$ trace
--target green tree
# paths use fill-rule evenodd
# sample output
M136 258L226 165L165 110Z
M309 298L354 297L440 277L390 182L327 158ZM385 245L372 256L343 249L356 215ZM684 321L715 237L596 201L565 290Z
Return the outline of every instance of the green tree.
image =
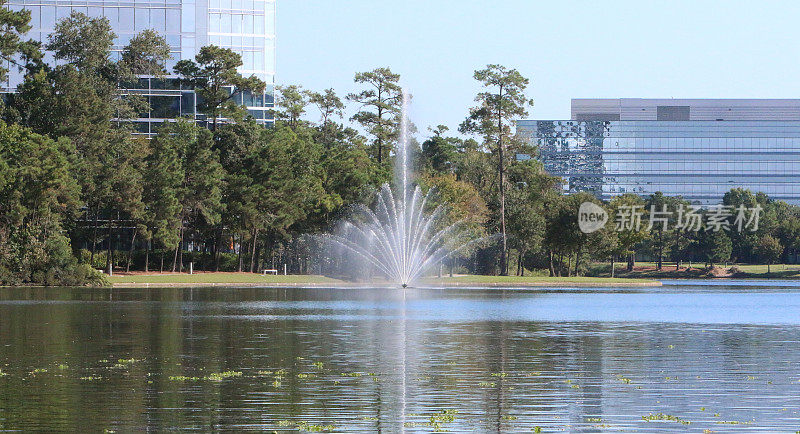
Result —
M172 247L176 241L175 232L177 228L177 243L171 269L181 271L183 266L182 253L182 246L186 233L186 221L193 221L195 228L201 224L214 225L218 223L222 206L221 199L222 191L223 169L213 148L213 138L211 132L198 126L194 122L182 119L175 122L165 122L159 130L158 134L151 142L151 165L148 172L154 176L162 176L166 179L154 181L163 189L163 198L157 191L154 200L154 211L158 211L157 218L153 220L157 224L156 235L166 247ZM169 170L172 172L158 175L154 172L159 169ZM159 229L166 233L159 235Z
M90 18L78 12L72 12L69 16L59 21L56 25L54 33L50 35L46 48L53 52L58 65L52 68L41 65L32 65L17 93L10 95L9 104L13 109L16 119L38 132L54 137L67 136L73 139L80 148L82 141L101 140L108 130L117 124L112 125L111 119L131 115L135 109L128 106L137 98L120 98L117 88L121 71L129 68L122 67L122 62L112 62L111 50L115 36L106 18Z
M571 269L568 263L570 257L577 248L581 239L577 216L579 204L576 204L575 196L553 195L545 204L546 214L545 212L546 223L543 243L543 247L547 251L550 274L552 276L560 276L565 273L571 273ZM564 261L566 255L567 262Z
M501 275L507 275L507 243L505 213L505 193L506 187L505 172L506 164L504 152L511 134L514 119L527 115L527 107L533 104L533 101L527 98L524 93L529 81L515 69L508 69L500 65L490 64L484 69L475 71L474 78L489 90L479 93L476 98L479 105L471 109L468 117L461 125L459 129L462 133L474 133L482 136L486 146L496 152L497 158L497 181L499 197L500 230L502 242L501 261Z
M445 260L449 266L449 271L451 278L457 260L471 254L477 246L468 244L470 240L480 239L485 237L484 225L488 211L484 201L476 189L471 185L463 181L459 181L454 174L446 173L423 173L420 177L420 186L425 190L435 189L430 193L428 206L434 209L440 205L445 207L445 212L437 222L439 229L456 224L462 229L447 243L451 249L461 248L459 251L455 251Z
M714 231L706 229L698 232L698 239L699 249L712 269L715 263L720 263L730 260L732 248L731 238L727 235L725 231Z
M622 195L613 197L609 203L611 211L609 218L620 223L618 229L618 249L619 254L627 256L628 260L627 271L632 271L635 265L635 254L637 246L648 238L647 223L644 222L645 217L644 210L645 203L639 195L631 194L624 194Z
M457 156L455 164L455 172L458 179L469 183L476 187L487 202L494 200L491 195L495 185L494 182L496 180L495 171L496 167L492 160L491 154L485 152L475 139L468 139L459 143L457 147Z
M64 221L76 214L79 206L79 187L71 172L73 147L69 140L63 139L56 141L44 136L33 133L28 129L0 122L0 285L31 283L49 285L65 285L102 284L105 280L87 265L79 265L72 254L68 238L64 234Z
M296 85L290 85L286 86L276 86L277 93L278 93L275 104L278 109L276 112L276 118L287 122L291 129L295 129L300 121L300 117L304 114L309 103L310 96L308 91L302 89L302 86Z
M225 225L233 234L240 253L239 270L245 269L243 252L248 252L250 259L249 269L255 272L258 258L257 246L264 246L266 251L267 240L286 239L290 238L290 227L300 224L311 215L325 215L339 202L326 193L324 186L324 171L321 163L323 147L312 139L312 132L304 127L293 130L286 124L279 123L272 129L258 128L254 125L226 125L220 129L217 141L220 145L221 155L226 171L225 208L224 219Z
M320 162L321 166L322 185L331 202L327 207L321 209L327 210L322 216L321 225L328 226L331 222L332 214L347 206L364 201L371 190L388 181L388 172L379 168L373 160L369 158L364 142L365 138L352 129L330 122L326 125L321 125L318 130L318 134L323 146L322 154ZM317 227L310 230L315 231L323 228Z
M336 94L333 88L329 88L320 93L321 92L309 92L309 102L317 107L320 113L320 126L324 128L330 122L332 122L334 117L339 118L343 117L343 110L345 106L341 99Z
M111 238L115 223L121 219L133 222L139 227L143 219L142 186L142 164L147 151L146 141L130 136L131 124L127 121L147 105L142 98L134 95L121 96L117 85L132 74L163 69L165 41L148 32L135 36L131 44L123 49L123 59L114 62L111 50L115 36L106 18L92 18L74 11L69 16L59 21L45 48L53 52L58 65L54 67L32 66L17 93L10 96L9 103L19 120L36 131L54 137L68 136L76 146L78 161L75 166L86 207L86 217L92 221L91 240L92 260L98 239L97 223L101 216L108 222L107 233L107 266L113 262L113 244ZM142 69L145 62L150 64L149 70Z
M770 235L763 235L758 240L756 247L756 253L759 257L761 261L765 262L768 266L768 273L771 273L770 266L778 260L783 252L783 247L778 240Z
M588 234L582 231L578 225L578 215L580 207L583 203L590 202L602 207L602 202L595 196L588 192L583 191L567 196L566 202L568 205L567 210L571 212L573 221L568 225L573 232L568 239L572 242L570 246L575 255L574 270L573 274L577 276L579 275L581 259L584 253L589 253L597 255L604 255L613 249L611 244L615 238L608 236L607 231L611 231L608 226L594 232Z
M198 105L198 109L212 118L213 130L217 127L218 118L222 116L237 116L242 110L232 99L233 95L247 91L254 93L261 93L265 91L266 84L255 76L243 77L237 70L243 63L240 55L227 48L222 48L212 45L201 47L194 60L184 59L178 62L174 67L174 71L184 83L193 87L202 102Z
M149 142L150 152L146 159L146 164L144 169L145 195L144 199L147 206L146 223L150 231L152 239L158 246L165 250L177 248L180 241L181 219L180 219L182 208L179 190L184 178L177 141L168 136L164 136L165 131ZM162 250L160 271L163 271L164 256ZM149 255L145 263L146 270L149 265Z
M607 222L603 228L590 234L587 238L587 251L592 254L593 259L598 260L611 259L610 273L610 277L614 278L615 272L615 260L620 254L621 250L619 242L619 234L615 229L613 223ZM609 212L609 207L605 206L606 211Z
M682 261L691 260L693 256L692 246L694 243L694 239L697 235L692 226L686 220L686 216L682 217L683 221L681 227L678 227L677 214L679 209L683 209L686 214L690 209L690 203L681 197L669 197L668 202L672 204L672 210L676 213L674 225L671 231L671 239L668 246L665 250L668 252L670 258L676 262L676 270L680 269Z
M524 275L523 260L528 253L537 252L541 249L544 241L546 229L545 206L557 193L556 186L560 184L561 180L546 173L541 163L535 160L529 160L509 167L508 214L508 237L509 247L517 251L518 258L517 275Z
M796 250L800 245L800 207L788 205L782 212L778 220L778 224L773 233L773 234L785 248L783 254L783 262L789 262L788 256L791 250Z
M361 105L360 110L350 119L360 124L372 137L376 152L377 164L382 165L398 136L398 129L402 103L402 89L399 83L400 75L394 73L388 67L374 69L373 71L357 73L354 79L355 83L368 87L357 93L351 93L346 98Z
M662 270L664 257L669 255L675 238L674 233L677 224L676 217L676 211L680 202L680 198L665 196L660 191L648 196L644 207L648 217L648 232L651 234L647 240L647 247L651 254L656 258L658 271Z
M123 67L122 75L126 74L135 75L149 75L157 77L163 77L167 72L165 66L166 62L170 59L170 48L164 37L160 35L152 29L147 29L134 36L124 48L122 52L120 65Z
M79 70L87 72L95 72L107 74L113 73L110 69L112 62L109 55L115 36L107 18L91 18L74 10L69 16L57 22L53 32L50 36L45 48L53 52L56 59L65 61Z
M431 130L434 134L433 136L422 143L421 150L421 156L423 160L423 167L437 172L446 173L451 173L455 170L455 166L457 157L457 150L460 140L456 138L442 136L448 129L445 125L440 125Z
M231 236L238 236L240 245L242 235L248 232L244 222L252 220L256 212L253 208L254 184L252 177L253 156L264 144L264 129L251 120L234 124L230 123L222 124L214 132L214 139L224 171L223 193L222 197L224 208L220 223L215 227L213 239L214 269L218 272L220 265L220 251L223 244L228 244ZM240 262L239 267L240 272L242 267Z
M752 257L759 238L759 233L764 233L763 224L761 224L762 228L758 233L748 230L744 230L740 231L735 228L734 221L739 207L744 207L747 209L751 209L758 205L757 197L749 190L741 188L734 188L724 194L722 204L731 208L732 216L728 219L731 226L730 236L733 248L732 255L735 261L750 262L756 258ZM767 213L762 213L762 216Z
M306 218L310 213L330 211L330 203L322 185L321 168L320 164L321 146L313 141L308 133L302 130L300 134L279 125L272 129L263 131L264 146L257 148L252 156L252 166L250 170L250 177L253 181L251 198L254 211L245 223L252 235L250 271L255 271L255 252L256 242L261 231L267 231L273 235L286 237L288 228Z
M31 29L30 23L31 11L27 9L19 11L14 11L4 6L7 2L4 0L0 2L0 59L2 59L2 63L0 63L0 81L5 82L8 78L9 69L4 65L14 65L21 70L27 63L40 62L42 56L39 42L32 40L23 40L21 37Z
M323 144L327 144L331 136L337 128L337 124L333 121L335 117L340 119L343 115L343 111L346 106L331 87L322 92L309 92L309 102L315 106L320 111L320 120L319 129L321 133L321 140Z

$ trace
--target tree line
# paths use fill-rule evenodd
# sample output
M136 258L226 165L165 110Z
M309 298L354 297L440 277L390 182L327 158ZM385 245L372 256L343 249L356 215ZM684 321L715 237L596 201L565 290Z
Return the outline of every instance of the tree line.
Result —
M45 45L22 37L29 29L29 11L3 13L0 57L25 75L16 92L4 94L0 117L0 284L101 284L105 280L97 270L184 271L190 262L197 269L224 271L256 271L285 264L295 273L323 272L325 263L313 238L302 235L326 232L356 203L370 203L378 186L390 180L402 102L401 76L384 67L354 75L359 90L341 98L333 89L312 92L297 85L277 86L273 125L266 129L233 101L242 92L262 93L267 85L254 76L244 77L236 71L243 61L234 51L214 46L202 47L194 59L184 59L168 72L169 47L163 37L148 29L134 36L117 56L113 51L114 34L107 20L75 12L59 21ZM760 230L750 233L602 230L586 235L576 226L579 203L591 201L613 212L621 205L679 204L682 199L654 195L648 199L626 194L604 204L588 193L563 195L560 180L546 173L537 159L517 160L519 154L536 155L533 145L514 134L514 119L526 116L532 101L524 95L529 81L516 70L490 64L473 75L482 88L458 129L462 136L449 136L447 126L432 128L421 143L413 139L416 182L426 189L437 188L439 200L448 204L450 221L467 219L477 236L496 234L497 243L487 243L448 263L449 268L484 274L524 273L526 269L543 269L554 275L580 274L591 260L627 260L632 268L635 252L646 252L657 259L772 262L787 258L800 241L799 208L746 191L733 190L724 197L726 204L759 204L765 209ZM137 76L163 78L171 74L198 94L198 109L210 120L202 124L188 118L165 122L150 140L133 134L133 118L149 109L147 99L133 91ZM348 103L356 114L344 119ZM45 62L44 50L53 54L53 62ZM0 68L0 79L6 80L9 70ZM310 121L312 107L319 117Z

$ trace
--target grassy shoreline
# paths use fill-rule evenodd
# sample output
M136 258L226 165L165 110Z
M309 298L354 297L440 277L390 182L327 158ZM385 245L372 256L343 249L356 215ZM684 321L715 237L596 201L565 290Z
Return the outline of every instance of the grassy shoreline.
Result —
M239 272L199 272L194 274L182 273L140 273L118 274L107 278L113 287L182 286L195 286L199 285L208 286L291 286L305 285L310 286L327 286L345 284L344 281L317 275L263 275L255 273Z
M422 285L449 287L464 287L475 286L498 287L560 287L564 286L575 287L637 287L662 286L661 282L651 279L634 279L602 277L561 277L533 276L527 277L509 276L460 275L462 276L420 279Z
M365 283L355 283L317 275L263 275L252 273L203 272L190 275L185 273L153 273L147 274L141 273L119 274L107 278L114 288L165 287L214 286L225 287L260 286L291 287L346 287L369 286ZM431 278L421 279L419 286L452 287L477 286L500 287L548 287L559 286L602 287L637 286L660 286L660 282L649 279L634 279L594 277L489 276L471 275L458 275L453 277Z
M757 264L724 264L715 266L717 275L712 275L704 264L693 264L691 268L684 262L678 270L674 262L663 262L662 270L658 270L655 262L637 262L633 271L627 271L624 264L616 263L614 276L625 279L750 279L788 280L800 279L800 264L774 264L770 266ZM589 267L588 274L600 277L610 276L610 263L596 263Z
M697 267L676 269L675 264L664 263L663 269L659 271L653 263L637 262L636 268L629 273L622 264L617 264L614 278L610 278L610 263L597 263L590 266L588 272L591 276L568 277L551 277L539 275L517 276L457 275L450 277L428 277L421 279L416 286L445 287L560 287L638 287L661 286L661 279L695 279L702 280L739 279L800 280L800 265L773 264L768 274L766 265L735 265L737 272L713 275L703 267ZM184 273L133 272L116 274L106 278L113 288L182 287L354 287L393 285L389 282L353 282L317 275L266 275L244 272L197 272L193 274ZM723 271L731 271L729 267L719 267Z

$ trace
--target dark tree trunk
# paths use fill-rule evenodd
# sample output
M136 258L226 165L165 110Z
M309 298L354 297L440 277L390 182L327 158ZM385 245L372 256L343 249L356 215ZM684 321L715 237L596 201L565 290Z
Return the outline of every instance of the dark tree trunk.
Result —
M220 263L220 254L221 246L223 231L222 224L220 224L218 229L215 232L214 257L214 271L217 272L219 271Z
M567 257L567 265L566 269L567 273L567 277L572 277L571 268L572 261L571 263L572 258L572 254L570 252Z
M178 272L181 273L183 272L183 248L185 233L184 228L182 222L181 226L179 243L178 248L179 248L178 253Z
M253 273L255 272L255 260L257 240L258 233L258 229L254 229L253 233L253 237L251 241L251 248L250 267L250 272Z
M610 277L612 278L614 277L615 267L615 255L611 255L611 266Z
M265 241L263 242L258 244L256 254L257 259L256 262L256 271L259 272L264 269L263 265L264 257L263 259L265 248L266 250L266 245L265 247L266 242Z
M129 251L126 267L126 273L130 271L130 265L131 263L134 250L135 242L137 232L134 228L131 241L131 245Z
M498 152L499 162L498 166L499 178L500 210L502 246L501 259L501 275L508 275L506 226L505 217L505 188L504 181L505 177L504 162L503 136L502 131L502 106L498 103ZM499 96L499 100L502 100L502 95L503 87L500 85Z
M151 241L149 238L147 241L145 257L145 265L144 269L145 273L149 272L149 256L151 248Z
M657 270L660 271L662 270L663 262L663 250L664 249L660 248L658 250L658 257Z
M107 242L107 253L106 270L112 269L110 268L113 267L112 248L112 220L109 215L108 225Z
M95 211L94 215L93 224L92 242L90 258L90 266L94 267L93 262L94 257L96 248L97 240L96 242L97 236L98 222L99 206Z
M242 243L242 236L243 235L239 234L238 251L238 266L237 270L238 272L242 272L243 264L242 251L244 247Z
M382 164L383 126L382 124L383 120L383 105L382 107L383 99L383 88L379 84L378 89L378 98L379 104L377 108L377 119L379 127L379 133L376 140L377 146L377 159L378 165L380 168Z

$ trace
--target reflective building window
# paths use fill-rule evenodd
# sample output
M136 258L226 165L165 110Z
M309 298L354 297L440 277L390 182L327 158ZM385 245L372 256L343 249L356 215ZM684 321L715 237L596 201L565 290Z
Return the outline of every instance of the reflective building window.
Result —
M772 198L800 204L800 121L518 121L518 132L538 146L541 160L549 173L564 178L566 192L589 191L604 199L627 193L647 195L660 191L666 195L681 196L697 205L719 203L724 193L735 187L747 188L755 192L764 192Z

